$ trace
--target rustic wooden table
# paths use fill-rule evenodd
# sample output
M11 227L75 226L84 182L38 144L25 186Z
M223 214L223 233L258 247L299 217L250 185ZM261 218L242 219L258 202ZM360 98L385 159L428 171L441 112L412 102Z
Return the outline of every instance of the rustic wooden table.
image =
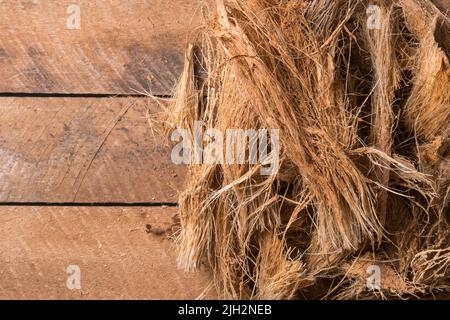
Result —
M146 114L160 111L158 104L142 95L147 92L164 97L170 96L183 66L183 50L188 33L198 22L200 0L115 0L103 1L81 0L23 0L19 1L1 1L0 7L0 193L0 299L39 298L78 298L82 299L109 298L167 299L196 298L210 281L206 273L187 274L177 269L173 244L165 234L148 232L151 225L154 230L169 230L176 210L177 196L183 185L184 168L171 163L170 148L163 137L153 135L147 123ZM69 288L66 284L72 265L79 266L81 289Z

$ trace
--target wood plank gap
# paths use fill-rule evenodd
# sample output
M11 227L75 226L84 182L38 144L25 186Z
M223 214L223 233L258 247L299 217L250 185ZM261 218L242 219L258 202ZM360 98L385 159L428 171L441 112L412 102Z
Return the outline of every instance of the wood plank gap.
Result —
M167 202L139 202L135 203L117 202L96 202L92 203L74 202L0 202L0 207L166 207L177 208L179 203Z
M163 99L169 99L173 98L173 95L156 95L134 94L113 94L91 93L87 94L83 93L27 93L23 92L19 93L14 93L0 92L0 98L3 97L31 98L151 98L151 97Z

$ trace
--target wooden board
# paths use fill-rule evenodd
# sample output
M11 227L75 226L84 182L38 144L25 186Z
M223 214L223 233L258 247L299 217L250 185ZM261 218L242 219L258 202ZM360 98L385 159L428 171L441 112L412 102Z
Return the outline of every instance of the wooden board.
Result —
M104 208L92 207L88 208L72 207L0 207L0 299L196 299L209 284L210 276L207 272L186 273L177 269L174 245L166 236L147 233L148 224L154 228L171 229L172 221L171 216L176 213L174 208ZM66 284L68 277L67 269L71 264L79 267L80 290L69 290ZM210 291L207 297L212 297Z
M147 111L156 112L159 108L153 101L145 98L0 98L0 202L131 202L176 203L178 194L183 186L184 167L172 164L170 154L171 148L166 142L166 138L153 134L146 117Z
M20 1L0 1L0 92L43 93L61 93L132 94L136 91L150 91L154 94L170 94L173 86L182 69L184 44L188 33L198 22L200 0L107 0L22 0ZM71 5L79 5L79 29L69 29L77 26L78 13Z

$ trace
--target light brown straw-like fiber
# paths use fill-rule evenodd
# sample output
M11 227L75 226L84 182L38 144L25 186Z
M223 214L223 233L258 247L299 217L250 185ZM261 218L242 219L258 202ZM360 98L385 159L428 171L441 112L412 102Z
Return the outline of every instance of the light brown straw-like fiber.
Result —
M203 26L198 29L186 53L186 65L167 115L171 129L184 128L194 135L194 121L202 121L204 129L280 129L280 153L278 174L266 176L260 175L261 164L231 164L211 163L190 165L185 190L180 199L181 227L179 238L179 266L193 270L204 264L211 268L218 292L223 298L287 299L307 297L351 298L374 294L380 297L394 297L450 291L449 193L450 184L450 20L430 0L375 1L361 0L218 0L206 11ZM366 287L366 270L369 265L381 265L381 290L370 293ZM374 4L380 11L379 28L369 28L367 10Z

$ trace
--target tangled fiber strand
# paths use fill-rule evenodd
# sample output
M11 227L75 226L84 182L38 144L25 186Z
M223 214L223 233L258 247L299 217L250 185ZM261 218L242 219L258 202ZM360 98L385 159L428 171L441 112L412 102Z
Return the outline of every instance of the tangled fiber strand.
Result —
M203 161L194 161L189 167L186 189L180 198L179 266L189 270L196 269L205 264L212 269L217 290L223 298L288 299L303 297L352 298L374 293L381 297L423 294L449 291L450 244L449 239L450 141L450 20L429 0L379 1L357 0L216 0L214 7L206 9L204 23L187 49L184 71L167 114L170 129L181 128L189 130L191 141L195 141L197 129L224 132L228 129L280 129L280 147L270 144L272 160L277 160L277 174L265 176L259 173L264 164L244 163L226 164L217 153ZM381 266L387 282L378 292L366 292L366 268L372 264ZM380 12L379 28L369 28L366 11L375 4Z

